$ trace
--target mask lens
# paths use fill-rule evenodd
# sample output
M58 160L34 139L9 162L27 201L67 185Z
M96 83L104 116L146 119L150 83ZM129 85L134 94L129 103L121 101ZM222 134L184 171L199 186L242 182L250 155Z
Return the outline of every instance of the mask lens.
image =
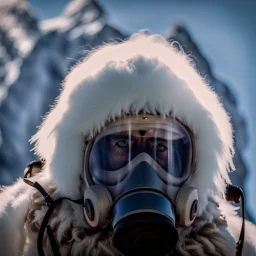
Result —
M189 134L183 125L176 121L168 121L159 119L152 121L142 121L135 118L135 120L131 119L119 121L107 126L95 140L91 148L89 156L89 169L92 180L97 184L101 184L105 185L112 184L116 184L126 177L140 162L145 161L145 157L155 164L156 173L162 181L169 185L173 184L176 185L183 182L189 177L192 159L192 142Z

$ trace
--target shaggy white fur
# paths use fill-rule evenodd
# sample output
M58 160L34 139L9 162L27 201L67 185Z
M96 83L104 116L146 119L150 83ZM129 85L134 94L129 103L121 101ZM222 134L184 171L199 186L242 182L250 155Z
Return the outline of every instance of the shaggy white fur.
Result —
M23 249L22 245L25 241L25 233L23 228L27 212L27 206L30 198L26 196L30 188L21 180L18 180L15 185L14 185L8 189L1 192L0 209L0 235L1 239L0 246L0 251L4 255L16 255ZM17 246L13 246L14 240Z
M238 237L238 230L231 234L227 223L234 228L238 222L241 223L241 219L236 217L235 223L231 220L234 218L234 208L229 205L227 210L232 212L228 217L229 220L221 216L221 213L217 206L216 201L222 204L222 207L227 204L219 198L208 197L208 201L207 206L203 212L190 227L184 229L179 227L179 241L175 249L174 249L165 256L188 256L192 255L201 256L207 255L210 256L226 256L235 255L236 247L234 237ZM87 225L83 217L83 212L81 207L65 202L53 217L50 223L51 227L56 230L56 238L61 246L61 255L81 255L92 256L96 255L113 256L122 256L112 245L112 238L113 232L110 226L95 233ZM27 245L23 255L34 255L36 248L37 233L47 208L43 206L44 201L39 193L35 193L31 202L27 222ZM249 244L247 235L243 255L256 255L255 247L250 242ZM48 255L52 255L51 248L48 239L45 244L45 251ZM255 228L250 223L246 223L246 228L250 228L255 231Z
M230 217L228 230L225 225L218 225L212 220L221 218L216 205L214 210L209 211L209 195L213 192L219 194L223 194L225 190L225 182L230 183L227 170L234 169L232 160L234 152L233 145L232 129L229 118L217 96L197 73L185 55L177 51L160 36L135 35L129 40L119 44L108 44L94 51L83 61L74 67L63 83L63 90L55 105L44 121L36 135L31 140L36 143L35 150L38 155L46 159L46 163L43 172L34 178L47 187L50 183L56 188L55 195L68 197L76 199L81 197L80 184L80 177L83 171L83 164L84 138L93 135L101 129L107 120L112 119L131 113L144 112L176 117L190 127L195 136L196 162L196 169L188 184L198 189L199 205L198 218L194 226L180 231L185 240L202 229L208 222L212 231L204 233L206 237L195 239L189 250L184 249L184 243L177 248L180 255L190 255L193 251L198 255L205 255L208 249L213 251L207 255L223 255L234 254L235 242L233 237L237 236L238 231L234 226L238 225L235 217ZM28 228L33 224L39 225L45 211L42 205L37 206L35 197L30 198L30 193L19 183L0 194L0 198L6 197L7 201L0 209L0 229L3 225L5 238L4 243L0 242L2 250L8 255L17 255L26 240L24 255L35 255L35 247L36 231ZM95 234L84 240L78 237L79 231L89 229L83 218L82 207L63 204L51 223L56 229L57 239L62 246L62 251L76 255L83 253L88 256L88 251L101 252L105 255L115 255L116 251L111 245L111 235ZM35 207L30 208L26 233L23 228L29 202ZM244 245L250 253L245 255L256 255L253 243ZM74 246L66 245L62 240L66 237L72 237ZM211 242L204 241L210 233L214 234ZM252 232L256 233L256 229L252 224L248 224ZM12 224L8 232L7 221ZM206 221L203 226L200 218ZM13 236L18 229L18 235ZM72 236L66 234L69 230ZM236 216L232 212L230 216ZM93 247L98 240L97 246Z
M186 56L176 51L162 37L137 35L124 43L107 45L90 54L85 61L77 65L67 77L63 85L63 90L56 104L43 123L37 134L33 137L32 142L36 142L36 153L46 159L46 171L51 173L58 192L63 195L75 198L80 196L78 184L82 169L84 142L84 136L93 133L101 128L108 118L120 116L124 113L144 111L177 117L191 128L195 134L196 138L195 144L197 156L197 166L196 171L189 184L197 188L199 193L199 215L203 210L207 202L207 191L213 188L223 193L225 189L224 179L229 182L227 171L230 167L234 168L232 163L233 147L232 128L228 117L217 96L205 83L190 64Z
M13 186L5 187L1 187L2 191L0 193L0 255L15 255L21 255L27 236L25 230L24 231L25 222L31 195L35 193L35 189L31 187L24 183L22 179L18 179ZM48 187L49 181L49 177L43 173L39 173L36 177L31 178L32 181L38 181L43 187Z

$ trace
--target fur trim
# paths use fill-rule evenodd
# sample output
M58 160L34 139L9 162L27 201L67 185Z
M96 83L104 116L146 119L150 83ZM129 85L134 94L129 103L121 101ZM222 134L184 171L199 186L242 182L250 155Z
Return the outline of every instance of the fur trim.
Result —
M26 236L24 226L25 221L28 210L28 206L30 201L30 197L34 192L34 188L29 186L24 183L22 179L18 179L14 185L6 187L1 187L0 190L0 248L1 255L13 255L11 256L21 255L26 240ZM47 187L49 183L49 177L45 173L41 173L30 179L32 181L38 181L42 186Z
M6 188L2 188L0 195L0 249L1 255L19 255L23 248L25 241L24 223L28 208L29 198L27 195L32 191L20 178L15 185Z
M232 129L229 118L216 95L197 73L183 53L179 53L160 36L135 35L129 40L119 44L108 44L91 53L84 61L76 66L67 77L63 85L63 90L54 107L44 121L37 134L33 137L32 142L36 142L35 150L37 154L46 159L46 169L52 176L58 192L63 195L75 198L81 196L78 188L79 178L82 173L83 163L84 135L92 134L103 126L108 118L114 118L130 112L137 112L141 110L152 113L158 112L162 115L171 115L177 117L194 131L196 138L197 167L195 173L188 183L198 189L199 195L199 215L207 204L207 190L212 189L224 193L225 189L224 179L229 182L227 171L230 167L234 168L232 161L233 153L233 146Z

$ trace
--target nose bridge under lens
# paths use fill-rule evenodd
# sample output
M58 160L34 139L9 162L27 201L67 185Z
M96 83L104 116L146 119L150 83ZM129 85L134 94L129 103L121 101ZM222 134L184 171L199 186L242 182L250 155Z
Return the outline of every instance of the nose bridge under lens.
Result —
M130 152L131 158L130 156L130 161L135 157L141 153L144 153L142 152L149 154L152 158L156 158L155 151L157 140L157 138L147 136L147 132L145 129L143 132L144 135L143 136L135 137L135 136L133 137L134 141L131 142L130 149L131 154ZM141 135L141 131L137 131L140 133Z
M140 187L150 187L156 189L161 190L163 189L163 185L160 181L158 176L157 176L155 171L149 163L145 161L143 161L136 166L127 178L123 189L126 191L134 189Z

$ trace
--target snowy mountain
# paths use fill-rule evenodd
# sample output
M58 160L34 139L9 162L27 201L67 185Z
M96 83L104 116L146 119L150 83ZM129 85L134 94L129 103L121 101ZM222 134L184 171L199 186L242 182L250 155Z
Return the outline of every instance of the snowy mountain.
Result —
M13 0L5 4L0 4L0 121L0 184L9 184L23 174L23 170L30 161L35 159L28 141L35 132L37 127L41 122L43 116L47 113L55 98L59 95L61 83L71 66L86 55L89 50L111 40L123 40L126 36L111 25L105 16L104 10L93 0L73 0L66 8L62 15L53 19L47 20L40 23L33 17L27 5L23 1ZM232 182L244 188L246 169L241 153L246 145L247 140L245 123L238 111L236 100L227 85L215 78L207 61L203 56L185 28L177 25L166 37L171 41L176 41L183 47L184 51L193 57L196 67L200 73L218 93L227 111L231 114L236 136L236 148L235 163L238 171L231 173Z
M25 59L21 68L19 77L13 82L8 91L8 96L0 108L0 129L2 137L2 141L0 147L0 178L1 184L9 184L17 177L22 175L24 167L36 157L30 152L31 146L28 142L32 134L34 134L37 126L41 123L43 117L53 103L60 90L61 83L67 73L69 68L81 58L85 56L87 51L103 43L114 39L119 40L124 38L124 35L109 25L104 16L104 12L95 1L76 0L70 3L62 15L54 19L48 20L38 24L41 34L32 51ZM26 34L32 33L34 21L28 20L31 24L26 26L27 29ZM18 23L13 25L12 29L19 27ZM21 43L24 38L20 38ZM32 28L30 32L30 25Z
M36 19L30 11L28 6L25 2L21 1L6 1L0 1L0 71L0 104L4 100L7 95L8 88L18 77L20 72L20 68L22 64L22 60L29 54L39 36L39 30Z

